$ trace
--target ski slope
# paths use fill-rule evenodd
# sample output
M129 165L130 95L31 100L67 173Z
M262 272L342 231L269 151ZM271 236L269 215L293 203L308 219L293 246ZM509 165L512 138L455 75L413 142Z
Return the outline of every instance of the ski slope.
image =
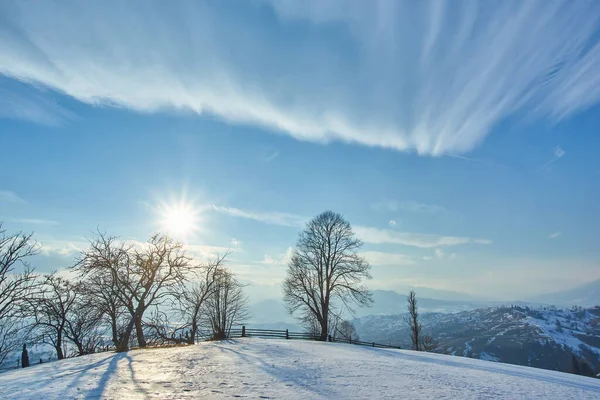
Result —
M600 380L557 372L466 358L401 350L376 349L352 345L302 341L251 339L203 343L194 346L130 351L122 354L104 353L39 365L0 374L0 398L35 399L95 398L128 399L158 398L179 399L185 398L340 399L389 398L435 399L600 399Z

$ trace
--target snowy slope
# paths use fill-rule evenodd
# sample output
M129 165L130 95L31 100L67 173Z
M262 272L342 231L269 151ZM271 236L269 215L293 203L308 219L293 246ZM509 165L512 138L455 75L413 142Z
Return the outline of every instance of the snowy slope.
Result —
M441 352L475 358L562 371L571 371L573 355L585 361L595 370L600 371L600 307L585 309L576 306L566 310L560 310L553 307L533 308L517 306L485 308L453 314L441 314L435 313L423 314L422 319L425 334L431 334L437 341ZM402 314L394 316L372 316L360 318L353 321L362 340L410 347L410 333Z
M56 362L0 374L0 391L2 398L34 399L91 398L135 399L140 398L227 398L235 397L295 399L322 399L329 398L350 399L407 397L413 399L450 398L473 399L600 399L600 380L562 373L456 357L399 350L376 349L351 345L301 341L244 339L235 341L205 343L188 347L140 350L122 354L104 353Z

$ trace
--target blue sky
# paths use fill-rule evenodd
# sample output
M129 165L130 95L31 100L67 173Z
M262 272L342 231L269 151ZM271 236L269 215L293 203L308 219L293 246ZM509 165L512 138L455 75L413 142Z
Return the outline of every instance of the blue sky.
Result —
M442 2L356 1L255 1L157 2L47 2L35 4L5 1L0 6L0 217L9 231L33 231L44 249L34 262L40 272L68 267L96 228L130 240L145 240L153 231L171 229L164 216L178 210L193 231L180 236L199 260L231 249L230 265L251 284L253 298L278 297L288 255L305 220L329 208L346 216L364 243L364 256L373 264L372 288L393 289L415 285L508 299L559 290L600 278L600 35L600 8L596 2L456 2L448 9Z

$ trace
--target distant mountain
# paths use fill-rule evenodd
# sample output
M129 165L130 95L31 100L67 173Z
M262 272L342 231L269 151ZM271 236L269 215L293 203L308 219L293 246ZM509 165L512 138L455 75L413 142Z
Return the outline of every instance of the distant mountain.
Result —
M250 306L250 312L249 325L263 324L268 323L292 323L296 321L287 311L282 301L278 299L267 299L255 303Z
M406 295L398 293L394 291L376 290L373 293L373 305L370 307L355 307L355 317L361 317L369 315L391 315L401 313L406 310ZM250 306L251 315L249 319L249 324L284 323L292 323L297 322L286 310L281 299L267 299L255 303ZM425 313L430 312L444 312L448 313L464 311L494 305L493 303L483 301L467 300L447 300L423 297L417 292L420 310Z
M478 308L490 306L494 304L493 302L483 301L478 301L473 299L469 299L468 295L461 300L451 300L425 297L425 293L429 293L424 290L415 289L418 298L420 311L426 313L432 312L445 313L450 313L471 310ZM373 293L373 305L370 307L358 307L355 309L356 317L361 317L369 315L390 315L402 313L406 310L406 295L393 291L375 290ZM436 290L430 289L431 291L436 292Z
M554 307L546 307L537 309L518 306L492 307L451 314L436 313L422 314L422 322L425 334L431 334L438 342L440 351L450 354L569 372L573 355L588 362L596 372L600 372L600 307L585 309L577 306L569 310L559 310ZM367 316L353 321L361 340L411 347L409 330L404 320L405 313L400 315Z
M591 307L600 305L600 279L568 290L542 295L530 298L529 301L547 304L552 304L558 306L569 306L576 305L584 307Z
M395 286L393 291L404 296L409 294L410 290L414 290L418 297L428 298L447 301L466 302L482 302L493 301L493 299L470 295L470 294L460 292L436 289L425 287L418 287L405 285Z

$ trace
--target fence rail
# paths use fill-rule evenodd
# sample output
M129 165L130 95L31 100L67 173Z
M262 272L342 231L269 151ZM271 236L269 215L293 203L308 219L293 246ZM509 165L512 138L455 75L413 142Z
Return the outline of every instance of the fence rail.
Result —
M311 333L303 332L289 332L289 330L280 330L258 329L246 328L246 326L242 326L241 328L231 329L228 336L230 338L254 337L267 338L272 338L310 340L315 340L319 341L322 339L319 336ZM339 343L343 343L373 347L378 348L401 349L401 347L372 342L358 341L346 338L332 337L330 334L327 339L328 342Z

